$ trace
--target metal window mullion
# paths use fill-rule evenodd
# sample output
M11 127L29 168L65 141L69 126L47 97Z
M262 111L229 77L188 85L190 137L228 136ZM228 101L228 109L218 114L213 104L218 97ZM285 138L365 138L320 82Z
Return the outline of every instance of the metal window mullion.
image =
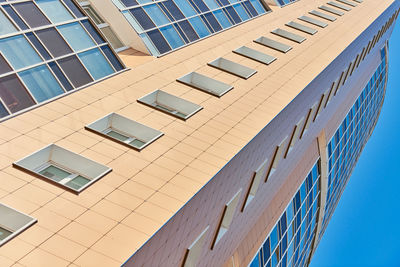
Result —
M70 79L66 74L59 64L56 60L53 61L51 61L55 63L64 76L70 84L71 85L73 89L71 91L72 91L76 89L74 85ZM69 91L67 90L66 90L67 94ZM49 62L46 64L50 63L52 62ZM51 70L51 67L50 68Z

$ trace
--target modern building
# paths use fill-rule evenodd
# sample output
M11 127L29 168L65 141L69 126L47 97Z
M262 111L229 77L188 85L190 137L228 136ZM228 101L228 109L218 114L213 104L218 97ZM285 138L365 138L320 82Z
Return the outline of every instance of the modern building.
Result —
M362 150L376 125L384 99L387 81L390 36L400 11L400 2L396 0L248 0L240 1L218 0L79 0L0 0L0 266L252 266L305 266L309 264Z

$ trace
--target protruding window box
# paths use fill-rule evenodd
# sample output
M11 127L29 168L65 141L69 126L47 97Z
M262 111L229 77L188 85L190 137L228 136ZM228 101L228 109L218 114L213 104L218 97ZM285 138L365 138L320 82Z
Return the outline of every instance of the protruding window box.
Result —
M171 115L182 120L186 120L202 109L202 107L198 105L160 90L155 91L137 100L139 102L150 107L157 109L163 112Z
M330 13L340 16L343 16L344 14L344 12L338 10L324 5L320 6L319 9L320 9Z
M176 80L187 85L193 87L202 91L218 97L220 97L227 93L229 91L233 89L233 86L227 84L195 72L192 72Z
M271 64L272 62L276 60L276 57L274 57L254 49L244 46L243 46L232 51L235 53L251 59L267 65Z
M301 43L305 41L306 39L305 37L295 34L279 28L276 29L270 32L272 33L283 38L299 43Z
M345 4L349 5L353 7L356 7L358 5L348 0L336 0L338 1Z
M32 225L38 221L36 219L15 210L7 206L0 204L0 247L7 242L25 230Z
M308 27L296 22L292 21L289 22L285 24L287 26L303 32L308 34L313 35L317 33L318 31L315 29Z
M298 18L298 19L306 22L317 26L323 28L327 27L328 25L328 24L319 20L306 16L302 16Z
M250 68L232 61L228 60L224 58L220 57L213 61L208 63L208 65L216 68L229 73L237 76L244 79L248 79L249 78L257 72L256 70Z
M279 42L268 38L263 36L262 36L253 41L257 43L265 46L283 53L286 53L292 49L292 47L290 46Z
M52 144L44 148L14 163L13 166L20 169L28 172L36 176L75 193L79 193L92 184L111 171L113 169L93 161L80 155L53 144Z
M336 2L332 1L328 2L327 4L338 8L346 11L350 11L352 10L351 8Z
M320 12L316 10L313 10L308 13L319 17L330 21L332 22L336 21L336 18L330 15Z
M139 151L141 150L159 138L164 134L157 130L151 128L132 120L115 113L112 113L86 126L85 125L85 129L101 135L105 137Z

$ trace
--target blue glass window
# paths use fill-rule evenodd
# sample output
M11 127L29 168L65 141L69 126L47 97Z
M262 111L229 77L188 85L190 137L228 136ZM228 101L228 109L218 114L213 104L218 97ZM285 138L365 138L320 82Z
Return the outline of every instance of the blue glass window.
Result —
M78 22L62 25L57 27L60 32L67 41L74 51L78 51L92 47L96 45L83 28Z
M245 1L244 3L243 1L244 5L249 12L252 16L255 16L260 15L258 13L253 6L249 1ZM261 12L260 14L262 14Z
M199 17L195 17L190 19L189 20L189 21L195 30L198 35L202 38L206 36L210 35L210 33L207 29L203 22L202 21Z
M197 14L196 12L190 4L185 0L175 0L176 5L178 6L183 13L185 17L188 17L193 16Z
M33 95L38 102L42 102L49 99L61 94L64 92L54 77L45 65L43 65L38 67L24 71L19 73L19 75L29 90Z
M69 91L73 89L72 85L70 83L61 70L55 62L50 62L49 65L54 74L56 75L58 79L64 87L65 90Z
M79 57L83 63L95 80L102 78L111 74L114 72L112 68L106 59L103 55L98 48L97 48L79 54Z
M239 15L242 20L248 20L250 17L249 16L241 4L237 4L233 6L236 11Z
M188 39L192 42L199 39L199 37L193 28L187 20L182 21L178 22L178 24L184 32Z
M2 6L4 9L8 14L21 29L24 30L28 29L28 27L19 16L11 7L10 5L4 5Z
M124 67L116 57L108 46L102 46L101 48L103 52L111 63L116 71L120 71L124 69Z
M214 16L213 13L209 12L204 15L207 20L212 27L214 31L218 32L218 31L222 30L222 27L221 26Z
M271 250L274 250L278 243L278 231L276 226L275 226L270 235L271 245Z
M156 4L151 4L153 5L148 5L143 7L143 8L153 20L156 25L159 26L164 25L169 23L169 21L165 14L163 12Z
M101 44L105 43L105 41L97 31L88 20L83 20L81 22L85 28L96 42L97 44Z
M35 1L47 16L53 23L57 23L65 21L74 19L73 17L65 7L59 0L37 0Z
M1 10L0 11L0 26L1 24L0 31L0 35L2 35L10 33L17 31L16 30L15 26L13 25Z
M30 33L26 33L26 35L31 42L39 52L45 60L47 60L51 59L51 57L50 55L44 47L36 37L33 33L29 32Z
M211 10L219 8L219 5L213 0L204 0L205 4L210 8L208 9L212 9Z
M171 25L161 28L160 29L161 32L167 40L171 47L175 49L184 45L184 43L180 37L178 33L172 25Z
M2 118L9 115L8 111L7 111L1 102L0 103L0 118Z
M219 10L213 11L213 13L223 28L225 29L231 26L232 25L226 16L220 8Z
M3 39L0 39L0 50L6 58L15 69L19 69L27 66L36 64L42 61L39 56L36 52L28 42L22 35L15 36Z
M256 0L250 0L250 1L253 6L257 11L260 15L261 14L266 12L264 8L260 2Z
M166 41L163 36L158 29L157 29L150 31L147 33L149 37L155 46L158 50L160 54L165 53L171 50L170 46L169 45Z
M166 7L169 12L174 18L176 20L180 20L185 18L185 17L176 5L172 0L168 0L162 3L162 5Z
M255 258L254 258L250 265L250 267L259 267L260 265L260 257L258 252Z

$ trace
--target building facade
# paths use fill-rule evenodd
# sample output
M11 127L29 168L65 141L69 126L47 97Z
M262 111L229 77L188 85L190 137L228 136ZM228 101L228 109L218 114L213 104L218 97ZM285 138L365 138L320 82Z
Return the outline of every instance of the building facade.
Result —
M390 37L400 10L400 2L396 0L298 0L248 0L244 1L210 0L168 0L164 1L126 0L23 0L0 2L0 266L227 266L308 266L362 151L374 129L384 100L387 81Z

